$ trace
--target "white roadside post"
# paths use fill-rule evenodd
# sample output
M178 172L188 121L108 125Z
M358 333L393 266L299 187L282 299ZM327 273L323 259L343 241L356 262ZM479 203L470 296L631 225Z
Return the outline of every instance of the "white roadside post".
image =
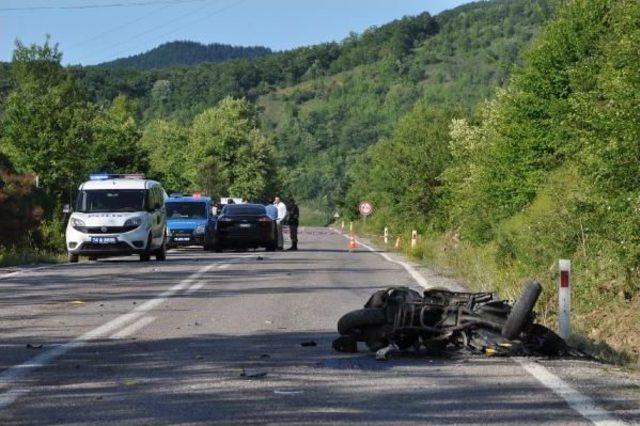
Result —
M344 220L342 220L341 223L341 232L344 233L344 226L345 228Z
M417 245L418 234L416 230L414 230L412 231L411 240L411 248L415 248Z
M384 230L384 244L387 245L388 243L388 235L389 237L388 227L385 227Z
M350 222L349 229L350 234L354 233L353 232L353 222Z
M570 284L571 262L567 259L561 259L559 262L560 277L559 278L559 312L558 316L559 328L559 335L564 339L568 339L570 332L570 304L571 300L570 293Z

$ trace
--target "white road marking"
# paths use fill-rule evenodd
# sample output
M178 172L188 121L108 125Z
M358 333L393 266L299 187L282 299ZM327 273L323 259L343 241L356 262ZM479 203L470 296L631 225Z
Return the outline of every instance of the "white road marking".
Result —
M627 424L618 419L608 412L601 408L589 397L576 390L563 380L538 363L520 358L512 358L526 370L530 374L546 387L550 389L564 400L570 407L592 423L599 426L621 426Z
M193 294L194 293L203 287L205 283L203 282L199 282L189 287L189 289L184 293L187 295Z
M147 312L164 303L167 299L190 285L204 274L218 265L214 262L204 266L177 284L164 291L154 298L143 303L127 313L117 317L110 321L68 342L55 347L40 354L23 363L8 368L0 374L0 387L6 389L0 396L0 409L4 409L22 396L28 394L29 390L26 386L16 386L17 382L28 376L31 372L48 364L72 350L86 345L91 341L108 335L123 326L144 316ZM248 256L241 256L234 261L239 261Z
M1 275L0 274L0 279L7 278L28 272L36 271L53 268L61 266L68 265L68 263L56 263L58 264L42 265L44 266L34 267L29 267L17 270L17 271L12 272Z
M524 368L524 369L540 383L560 397L575 411L594 424L600 426L624 426L626 423L616 417L612 414L601 408L589 397L581 393L573 388L563 380L541 365L521 358L511 358ZM429 285L424 277L408 263L392 259L388 254L378 251L357 239L358 244L379 255L390 262L401 265L414 279L418 284L426 289L433 287ZM337 233L348 239L349 235L343 234L336 230Z
M419 285L426 289L432 288L435 286L430 285L425 278L408 263L400 261L393 259L387 254L383 252L378 251L366 244L359 240L356 240L358 244L379 255L388 261L399 265L403 267ZM345 234L339 234L348 239L350 237Z
M135 322L129 325L117 332L111 335L109 339L120 339L125 338L133 334L156 320L156 318L151 316L146 316L141 318Z

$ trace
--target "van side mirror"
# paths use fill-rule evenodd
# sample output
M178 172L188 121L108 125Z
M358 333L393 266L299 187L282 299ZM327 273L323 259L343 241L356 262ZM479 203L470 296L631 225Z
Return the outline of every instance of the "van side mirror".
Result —
M62 210L63 214L68 214L72 213L73 210L69 204L64 204Z

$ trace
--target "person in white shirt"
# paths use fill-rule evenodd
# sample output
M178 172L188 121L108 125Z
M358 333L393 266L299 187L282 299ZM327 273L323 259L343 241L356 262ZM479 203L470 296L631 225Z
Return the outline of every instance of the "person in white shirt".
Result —
M284 248L283 227L283 222L287 215L287 208L285 204L281 200L279 196L276 196L273 203L276 207L278 211L277 221L276 219L278 238L278 249L281 250Z

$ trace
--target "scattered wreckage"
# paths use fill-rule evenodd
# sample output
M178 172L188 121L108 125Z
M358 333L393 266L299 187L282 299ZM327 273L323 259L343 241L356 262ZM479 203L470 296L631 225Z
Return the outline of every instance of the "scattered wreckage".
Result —
M366 303L364 308L347 313L338 320L338 332L342 335L333 342L333 349L344 352L357 352L357 342L364 342L370 350L377 351L376 357L384 361L392 352L413 349L418 353L422 351L437 353L457 348L469 350L473 353L492 355L538 355L557 356L566 354L568 349L563 339L547 328L535 322L534 307L542 290L540 283L531 281L526 283L520 298L514 303L500 298L493 292L454 292L438 288L425 290L423 294L406 287L392 287L375 292Z

